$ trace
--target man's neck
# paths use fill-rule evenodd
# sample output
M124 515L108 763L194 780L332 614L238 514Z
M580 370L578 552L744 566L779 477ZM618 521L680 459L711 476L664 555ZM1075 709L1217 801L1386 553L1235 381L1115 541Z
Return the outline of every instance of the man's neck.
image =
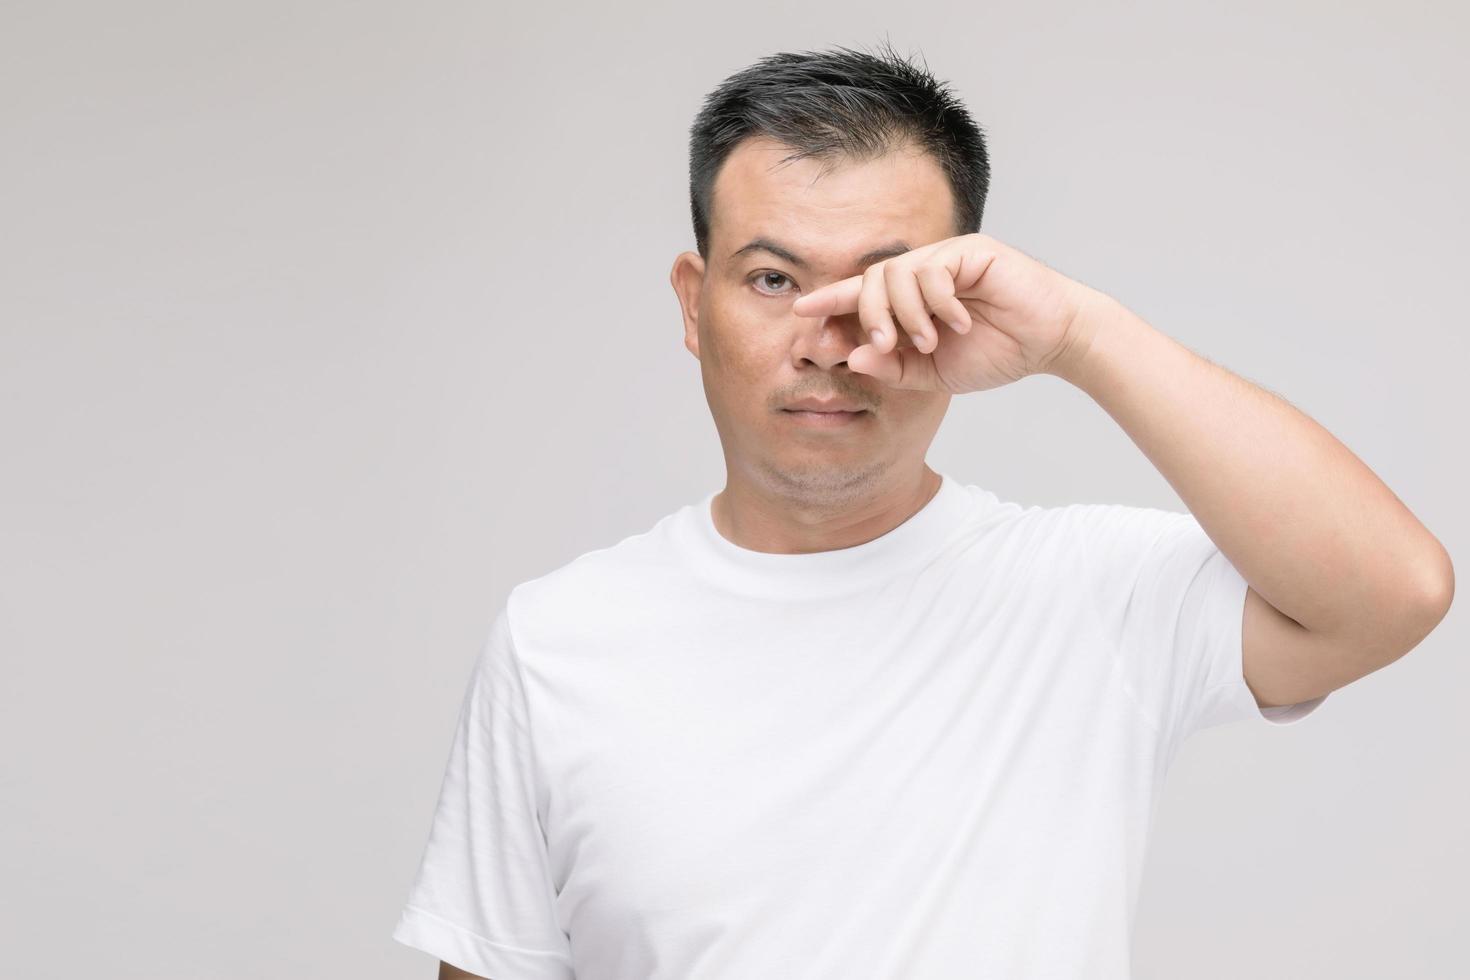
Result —
M777 554L795 554L837 550L862 544L888 533L924 508L935 497L942 483L942 475L924 465L910 481L866 499L838 503L805 501L761 492L732 480L711 500L711 519L721 536L747 550Z

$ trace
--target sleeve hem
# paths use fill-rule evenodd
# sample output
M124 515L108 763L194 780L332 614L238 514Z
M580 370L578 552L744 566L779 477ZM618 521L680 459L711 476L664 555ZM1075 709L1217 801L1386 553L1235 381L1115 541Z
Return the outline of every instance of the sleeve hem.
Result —
M398 942L426 953L461 969L495 980L514 977L530 980L574 980L574 972L566 954L561 951L527 949L491 941L422 909L409 905L404 908L391 937Z
M1320 696L1292 704L1266 707L1258 707L1259 713L1266 721L1278 725L1290 725L1303 719L1313 712L1329 696L1325 694Z

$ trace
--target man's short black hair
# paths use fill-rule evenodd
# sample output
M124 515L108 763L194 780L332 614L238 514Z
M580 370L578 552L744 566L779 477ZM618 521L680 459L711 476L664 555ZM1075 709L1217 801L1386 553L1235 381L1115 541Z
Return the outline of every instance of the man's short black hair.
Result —
M989 182L989 165L984 133L958 99L950 94L948 85L896 53L885 41L874 54L839 46L823 52L779 53L767 56L726 79L706 99L690 131L690 196L697 251L707 259L711 195L716 175L733 148L746 137L767 136L794 149L781 163L810 156L820 160L867 160L910 143L933 155L947 176L956 202L955 235L979 231Z

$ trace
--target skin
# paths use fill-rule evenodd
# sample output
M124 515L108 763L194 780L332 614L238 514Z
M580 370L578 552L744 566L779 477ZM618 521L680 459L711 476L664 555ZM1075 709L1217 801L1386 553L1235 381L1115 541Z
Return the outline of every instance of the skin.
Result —
M925 463L925 454L949 406L950 391L897 389L852 368L847 358L869 338L856 312L820 317L797 316L790 307L799 295L859 274L876 262L861 262L869 252L899 243L913 249L954 236L955 201L947 179L934 157L905 145L874 159L778 162L791 148L764 137L751 137L735 147L716 177L712 193L708 260L689 250L677 256L669 276L683 313L686 348L698 359L707 400L722 444L727 483L712 501L712 518L720 534L739 546L767 553L801 553L841 549L874 539L908 519L937 493L941 477ZM869 409L865 417L841 427L801 426L780 408L804 396L850 398ZM756 237L771 239L805 262L802 266L764 250L731 256Z
M464 971L445 962L441 961L439 965L438 980L491 980L478 975Z

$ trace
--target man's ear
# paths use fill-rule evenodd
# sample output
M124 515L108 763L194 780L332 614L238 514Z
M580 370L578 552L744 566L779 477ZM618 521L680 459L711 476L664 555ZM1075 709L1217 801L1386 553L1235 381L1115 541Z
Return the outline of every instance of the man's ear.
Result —
M681 306L685 333L684 342L687 349L698 359L699 355L698 319L705 267L705 260L695 252L685 251L676 257L670 275L670 280Z

